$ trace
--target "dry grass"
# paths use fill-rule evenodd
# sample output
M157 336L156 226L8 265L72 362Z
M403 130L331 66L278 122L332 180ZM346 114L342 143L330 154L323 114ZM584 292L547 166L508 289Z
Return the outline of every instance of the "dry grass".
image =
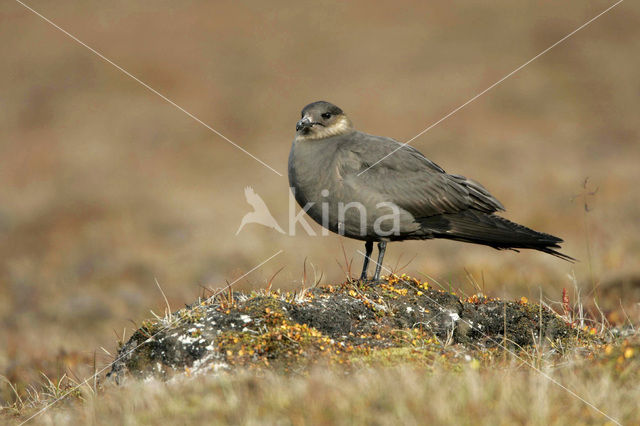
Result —
M339 369L318 368L305 375L286 376L267 371L258 373L247 371L213 377L177 378L168 383L158 381L132 382L124 387L110 387L98 393L87 389L37 418L33 424L165 424L169 423L206 424L423 424L615 424L598 410L624 424L632 424L640 415L637 404L640 390L635 384L637 373L622 378L610 365L570 361L559 367L543 360L539 368L547 375L594 405L597 409L590 407L564 389L512 358L488 366L479 366L476 360L458 362L454 369L437 363L433 369L414 368L410 366L365 368L347 373ZM23 409L22 419L35 409Z
M263 197L282 226L287 216L287 183L58 32L20 6L9 1L0 15L0 110L0 318L0 372L21 390L40 381L40 371L57 378L68 372L83 378L92 372L94 357L100 365L110 360L98 348L114 349L113 338L148 316L149 307L161 313L166 301L154 282L157 278L171 307L182 306L205 287L221 287L282 248L284 253L237 285L239 289L262 287L283 265L271 285L291 290L300 284L306 257L326 283L342 280L340 244L358 270L360 244L331 237L284 236L252 224L235 236L241 217L249 210L242 191L249 184ZM34 7L283 173L295 122L304 103L323 98L343 106L359 129L406 140L612 4L605 0L568 2L465 4L339 2L317 3L205 2L142 4L127 2L33 2ZM538 253L499 253L490 249L446 242L391 244L387 253L389 265L415 258L404 270L414 276L427 274L446 286L469 293L477 292L466 272L491 296L559 300L563 286L573 290L572 271L588 308L594 297L614 324L638 320L640 287L639 132L637 123L640 11L637 2L626 2L414 142L414 145L447 170L473 177L487 186L507 207L509 218L566 239L565 252L582 260L573 266ZM591 209L587 214L581 194L585 177L596 194L588 197Z
M194 424L419 424L429 423L450 424L632 424L640 415L637 400L640 396L640 336L633 325L614 329L592 317L582 316L585 311L579 300L574 306L566 296L561 303L564 321L586 330L563 340L534 339L533 346L522 347L505 344L494 347L472 344L468 346L430 339L429 347L417 340L405 347L396 347L361 353L337 363L311 363L284 369L269 363L259 363L216 372L207 368L189 368L165 381L153 379L137 380L130 375L121 386L105 381L101 371L86 380L64 374L55 380L44 375L40 383L21 390L4 377L5 400L13 401L0 406L0 418L9 423L65 424L164 424L171 422ZM162 321L172 321L167 313Z

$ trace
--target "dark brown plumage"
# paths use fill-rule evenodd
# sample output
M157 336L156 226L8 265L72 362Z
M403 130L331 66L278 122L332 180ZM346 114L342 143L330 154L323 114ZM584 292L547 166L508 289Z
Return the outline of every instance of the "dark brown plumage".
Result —
M538 232L498 216L494 213L505 210L502 204L478 183L463 176L449 174L414 148L389 138L370 135L355 130L342 110L334 105L320 101L306 106L296 127L296 134L289 157L289 181L297 201L316 222L336 233L365 241L367 253L361 278L366 280L366 271L374 242L378 242L380 254L374 278L378 280L386 242L413 239L425 239L440 238L485 245L498 249L534 249L571 261L575 259L556 251L563 240L548 234ZM351 202L363 206L364 213L356 208L340 209Z

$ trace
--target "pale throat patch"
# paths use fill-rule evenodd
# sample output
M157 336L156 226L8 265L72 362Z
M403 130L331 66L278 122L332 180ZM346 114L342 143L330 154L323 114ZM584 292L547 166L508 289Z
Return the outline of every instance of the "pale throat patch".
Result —
M310 133L306 135L297 135L296 138L298 140L315 140L327 138L344 134L348 133L353 131L353 126L350 120L345 116L341 116L338 121L327 127L316 125Z

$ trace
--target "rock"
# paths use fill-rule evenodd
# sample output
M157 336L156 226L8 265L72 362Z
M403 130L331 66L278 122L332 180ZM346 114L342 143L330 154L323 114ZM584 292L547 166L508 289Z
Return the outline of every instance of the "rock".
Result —
M511 348L529 346L542 337L547 343L568 337L577 333L552 311L524 301L514 302L478 297L462 300L457 295L434 289L416 279L393 276L378 283L347 283L336 286L318 287L297 293L261 292L246 294L235 292L195 303L161 320L147 321L119 350L117 359L107 377L119 383L129 374L138 377L158 376L166 379L176 372L196 374L241 366L247 367L268 366L296 369L321 361L347 363L378 351L393 348L424 348L431 344L441 348L447 344L460 344L478 349L507 346Z

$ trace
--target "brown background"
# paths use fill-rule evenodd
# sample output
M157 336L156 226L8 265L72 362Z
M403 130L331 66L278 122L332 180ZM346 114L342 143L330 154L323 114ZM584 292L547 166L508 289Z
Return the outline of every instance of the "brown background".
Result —
M0 8L0 371L14 381L31 381L39 370L51 371L66 366L83 375L97 347L114 351L116 336L165 306L154 280L158 280L173 310L193 301L206 287L217 288L243 274L279 250L284 252L237 284L238 289L260 288L284 265L272 284L290 290L301 286L304 259L324 276L322 283L344 281L343 246L356 276L361 265L361 243L330 237L286 236L254 224L234 235L243 215L251 210L244 197L244 186L252 186L285 228L288 208L287 156L301 107L321 98L341 106L360 130L407 140L609 6L611 1L566 2L353 2L31 1L31 6L285 175L281 178L18 4L7 0ZM392 244L387 251L387 264L411 275L426 280L424 274L467 295L478 291L472 280L488 295L559 301L562 287L568 287L575 301L573 274L586 300L595 284L602 298L620 276L632 283L640 273L640 191L638 104L640 92L640 6L625 2L413 142L423 153L449 171L481 181L507 208L507 218L565 238L564 252L582 260L574 265L540 253L498 252L488 248L441 241ZM613 310L622 296L631 315L637 314L637 293L614 292ZM582 186L587 177L591 211L585 212Z

